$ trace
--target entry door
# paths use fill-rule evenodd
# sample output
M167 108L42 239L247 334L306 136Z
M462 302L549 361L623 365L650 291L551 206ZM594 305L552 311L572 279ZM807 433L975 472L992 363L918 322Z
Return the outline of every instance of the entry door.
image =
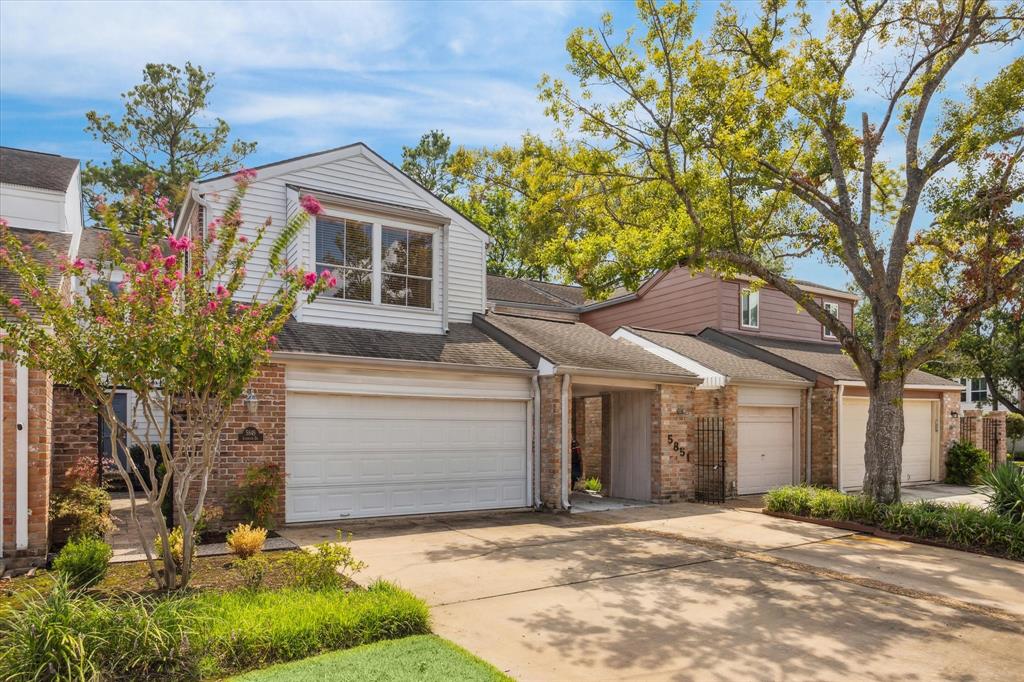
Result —
M628 499L649 500L651 495L651 393L644 391L613 393L611 397L612 408L611 429L611 466L612 470L611 491L612 496Z
M114 472L118 471L112 459L110 437L110 430L105 420L98 416L100 428L100 450L105 471ZM113 406L116 417L121 423L128 423L127 393L116 393L113 398ZM119 435L118 456L123 466L128 468L126 446L126 434L122 431Z

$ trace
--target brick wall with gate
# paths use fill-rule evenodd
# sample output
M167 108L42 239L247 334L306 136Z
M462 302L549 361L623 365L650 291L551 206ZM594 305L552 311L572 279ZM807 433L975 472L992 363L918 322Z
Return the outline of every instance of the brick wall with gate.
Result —
M986 413L981 410L965 410L959 420L960 434L960 439L988 452L992 459L992 465L996 466L1005 463L1007 459L1006 413L1001 411Z

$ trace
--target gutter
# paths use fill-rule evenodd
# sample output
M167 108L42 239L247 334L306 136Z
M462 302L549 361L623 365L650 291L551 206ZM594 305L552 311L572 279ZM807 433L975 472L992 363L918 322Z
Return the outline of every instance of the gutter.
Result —
M653 373L636 372L625 370L612 370L562 365L556 365L554 373L564 375L579 374L597 378L604 376L615 378L632 379L657 383L668 383L698 385L702 383L703 379L695 376L691 377L676 375Z
M533 465L530 481L532 488L533 507L538 510L541 506L540 491L540 458L541 436L540 432L541 420L541 399L538 376L534 374L531 378L531 398L533 426L533 450L531 458Z
M311 353L280 351L271 353L271 361L296 362L302 361L323 362L373 367L390 367L398 369L418 369L457 371L469 373L514 375L521 376L536 376L537 370L530 368L502 367L428 361L348 356L342 356L323 353Z
M836 421L836 430L837 478L838 487L840 491L844 490L843 471L843 464L844 456L842 444L842 436L843 398L844 390L846 386L841 384L838 388L837 394Z
M813 450L812 435L813 437L812 419L813 385L807 388L806 403L806 470L805 481L809 486L812 481L812 472Z
M946 391L961 391L963 387L959 384L905 384L902 389L917 390ZM866 387L866 383L862 381L850 380L838 380L833 383L837 386Z
M560 413L561 429L560 487L561 507L567 511L571 508L569 497L569 480L571 476L571 448L569 410L569 400L572 378L570 374L564 374L561 387L561 408Z

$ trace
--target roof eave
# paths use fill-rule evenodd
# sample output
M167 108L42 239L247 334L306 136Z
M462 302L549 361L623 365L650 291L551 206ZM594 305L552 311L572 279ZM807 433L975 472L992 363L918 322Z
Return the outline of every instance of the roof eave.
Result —
M536 370L528 367L505 367L444 362L337 355L326 353L310 353L291 351L274 351L271 355L272 360L291 362L307 361L312 362L325 362L358 366L379 367L389 367L397 369L415 369L452 371L469 373L498 374L529 376L536 374Z

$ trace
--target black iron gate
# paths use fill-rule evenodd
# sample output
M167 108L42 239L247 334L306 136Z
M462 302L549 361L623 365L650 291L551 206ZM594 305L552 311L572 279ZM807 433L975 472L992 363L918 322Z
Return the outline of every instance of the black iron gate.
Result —
M698 501L716 503L725 502L725 474L724 419L720 417L699 417L697 421L696 436L696 481L695 496Z

